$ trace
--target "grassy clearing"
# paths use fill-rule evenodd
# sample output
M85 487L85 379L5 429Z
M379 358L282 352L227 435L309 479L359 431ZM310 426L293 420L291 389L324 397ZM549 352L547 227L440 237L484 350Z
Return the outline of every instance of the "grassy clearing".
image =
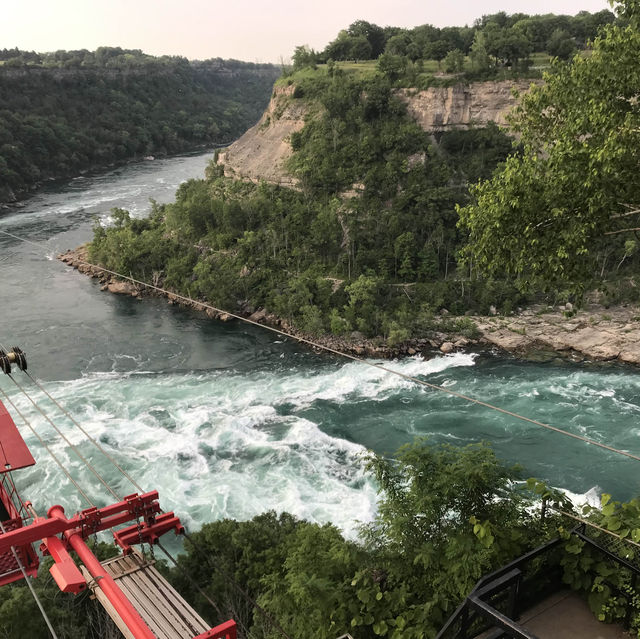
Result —
M414 86L421 89L465 81L465 74L474 74L471 59L467 56L464 61L463 71L457 74L447 73L443 62L439 63L435 60L431 59L420 60L413 64L413 73L409 62L408 74L404 81L400 81L401 86ZM371 77L377 73L378 60L366 60L364 61L339 61L334 64L336 68L357 80L365 79ZM281 87L301 83L307 80L316 79L327 74L327 64L318 64L315 69L308 67L298 70L287 76L280 77L275 85ZM543 52L536 52L530 56L532 60L531 77L538 77L541 71L551 67L551 57ZM509 69L500 69L487 80L496 81L513 79L514 75ZM410 85L404 84L409 79ZM528 73L521 77L527 77Z

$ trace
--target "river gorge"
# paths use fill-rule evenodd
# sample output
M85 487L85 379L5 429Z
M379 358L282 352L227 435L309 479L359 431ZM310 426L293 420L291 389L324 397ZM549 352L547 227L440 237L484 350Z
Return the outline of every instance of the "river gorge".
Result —
M30 371L145 489L158 488L164 509L174 509L191 528L224 517L244 519L269 509L286 510L316 522L332 521L349 535L375 514L376 487L363 468L367 450L388 454L419 436L456 445L489 440L503 461L522 464L524 477L535 476L578 495L610 492L620 500L640 493L640 475L633 461L411 383L357 363L315 353L254 326L214 321L156 298L140 300L101 292L99 284L55 259L56 254L90 240L94 223L108 223L110 209L118 205L140 218L149 211L149 198L168 203L179 183L191 177L201 177L211 152L132 164L110 172L49 187L18 206L0 212L0 229L33 243L0 233L0 270L3 297L0 342L25 349ZM397 370L610 445L637 453L640 390L638 369L618 364L574 363L550 356L543 362L525 361L486 349L430 357L413 356L388 364ZM72 511L82 506L77 494L39 444L16 418L38 465L17 475L20 490L41 511L56 501ZM4 377L2 387L100 505L110 500L25 397ZM92 444L24 379L24 386L122 495L134 491Z

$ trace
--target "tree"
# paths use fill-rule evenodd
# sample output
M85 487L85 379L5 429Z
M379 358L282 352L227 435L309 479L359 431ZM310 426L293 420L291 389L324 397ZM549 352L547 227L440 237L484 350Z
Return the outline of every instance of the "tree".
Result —
M438 62L438 66L440 69L440 64L447 54L449 50L449 45L447 41L443 39L440 39L433 42L429 43L425 49L424 53L426 58L434 59Z
M316 68L317 56L316 52L307 45L300 45L295 48L294 53L292 57L294 70L297 70L304 67Z
M409 34L405 31L393 36L386 42L385 52L392 55L407 56L407 50L411 42Z
M546 46L546 50L551 56L566 60L570 58L576 51L576 45L574 40L568 32L557 28L552 34Z
M489 70L491 63L491 59L487 51L484 34L482 31L478 30L475 35L473 43L470 52L470 57L473 71L478 72L483 72Z
M370 55L374 60L384 51L386 38L383 28L375 24L362 20L357 20L349 26L348 31L349 35L354 36L364 36L371 47Z
M444 59L445 71L452 73L458 73L462 71L464 66L464 54L459 49L455 49L448 52Z
M363 536L374 559L371 566L360 570L353 581L362 605L354 626L364 626L367 613L374 623L374 632L397 639L416 639L435 635L448 615L469 592L478 578L485 572L516 556L541 537L540 521L528 509L531 503L517 484L518 469L504 467L486 445L476 444L460 448L449 445L433 446L418 441L399 450L396 460L375 456L368 460L381 492L375 522L363 528Z
M587 279L604 271L598 263L602 256L613 251L621 258L625 251L622 231L630 226L628 214L640 206L640 111L637 106L640 66L636 63L640 44L640 4L635 0L628 0L620 5L619 12L628 22L627 26L609 25L595 41L591 57L575 57L570 65L556 63L542 86L533 88L523 99L513 118L515 129L522 137L523 155L510 157L503 168L495 173L491 180L478 184L472 191L472 204L459 210L461 227L469 233L469 241L462 254L483 273L515 278L521 289L547 288L561 283L581 292Z
M372 56L372 48L366 37L362 35L358 36L353 36L350 40L349 56L353 61L364 60L369 60Z
M405 74L407 63L407 58L397 55L393 55L389 53L384 53L379 57L377 66L381 73L382 73L388 78L390 82L394 82Z

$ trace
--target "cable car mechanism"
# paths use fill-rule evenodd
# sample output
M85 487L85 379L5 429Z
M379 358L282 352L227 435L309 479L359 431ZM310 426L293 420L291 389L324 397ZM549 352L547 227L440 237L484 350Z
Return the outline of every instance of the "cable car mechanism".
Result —
M171 512L163 512L158 501L158 492L135 493L124 497L121 501L101 508L91 507L69 516L59 504L51 506L45 516L39 516L30 502L22 500L13 481L12 472L32 466L36 463L7 409L0 400L0 587L21 579L37 576L40 558L33 545L38 542L41 553L52 557L55 562L49 570L61 592L77 594L90 587L95 597L104 607L126 638L135 639L236 639L236 624L232 619L212 629L132 546L139 544L156 544L161 536L171 531L177 534L185 533L180 519ZM84 541L89 537L106 530L112 531L115 544L123 551L120 556L101 563ZM13 347L8 353L0 349L0 370L10 376L13 365L25 373L27 369L26 355L19 347ZM74 551L82 564L79 569L69 551Z

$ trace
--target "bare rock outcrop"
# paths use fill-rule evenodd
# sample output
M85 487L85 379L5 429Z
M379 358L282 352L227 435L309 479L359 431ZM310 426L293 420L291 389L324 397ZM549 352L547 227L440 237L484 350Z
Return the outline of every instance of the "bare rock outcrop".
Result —
M261 180L287 186L295 186L295 180L287 173L285 165L292 151L289 141L290 135L304 127L304 118L307 112L306 102L293 99L294 86L275 87L270 104L259 122L248 130L234 143L218 154L218 163L224 165L225 175L257 182Z
M513 94L514 89L521 93L527 92L533 82L526 80L519 81L494 81L459 84L448 87L431 87L425 90L400 89L397 94L406 103L408 112L425 131L439 131L450 129L467 128L471 126L485 126L490 122L494 122L500 126L507 126L506 115L519 102Z
M269 104L260 121L235 142L218 154L218 163L224 166L225 175L255 182L262 181L296 188L296 180L286 171L286 163L292 153L290 135L301 130L310 111L309 103L302 99L294 98L295 84L284 87L275 87ZM425 131L437 131L474 126L484 126L492 121L501 126L506 126L506 114L518 103L511 91L527 92L532 82L523 81L501 81L460 84L449 87L432 87L426 90L400 89L396 93L407 105L408 112ZM418 157L409 159L413 162L419 161Z
M545 350L577 354L586 359L605 361L618 360L625 363L640 364L640 308L632 306L605 309L601 307L593 306L572 315L559 310L538 314L528 311L519 315L504 317L472 317L481 335L481 341L508 351L522 354L536 350Z

